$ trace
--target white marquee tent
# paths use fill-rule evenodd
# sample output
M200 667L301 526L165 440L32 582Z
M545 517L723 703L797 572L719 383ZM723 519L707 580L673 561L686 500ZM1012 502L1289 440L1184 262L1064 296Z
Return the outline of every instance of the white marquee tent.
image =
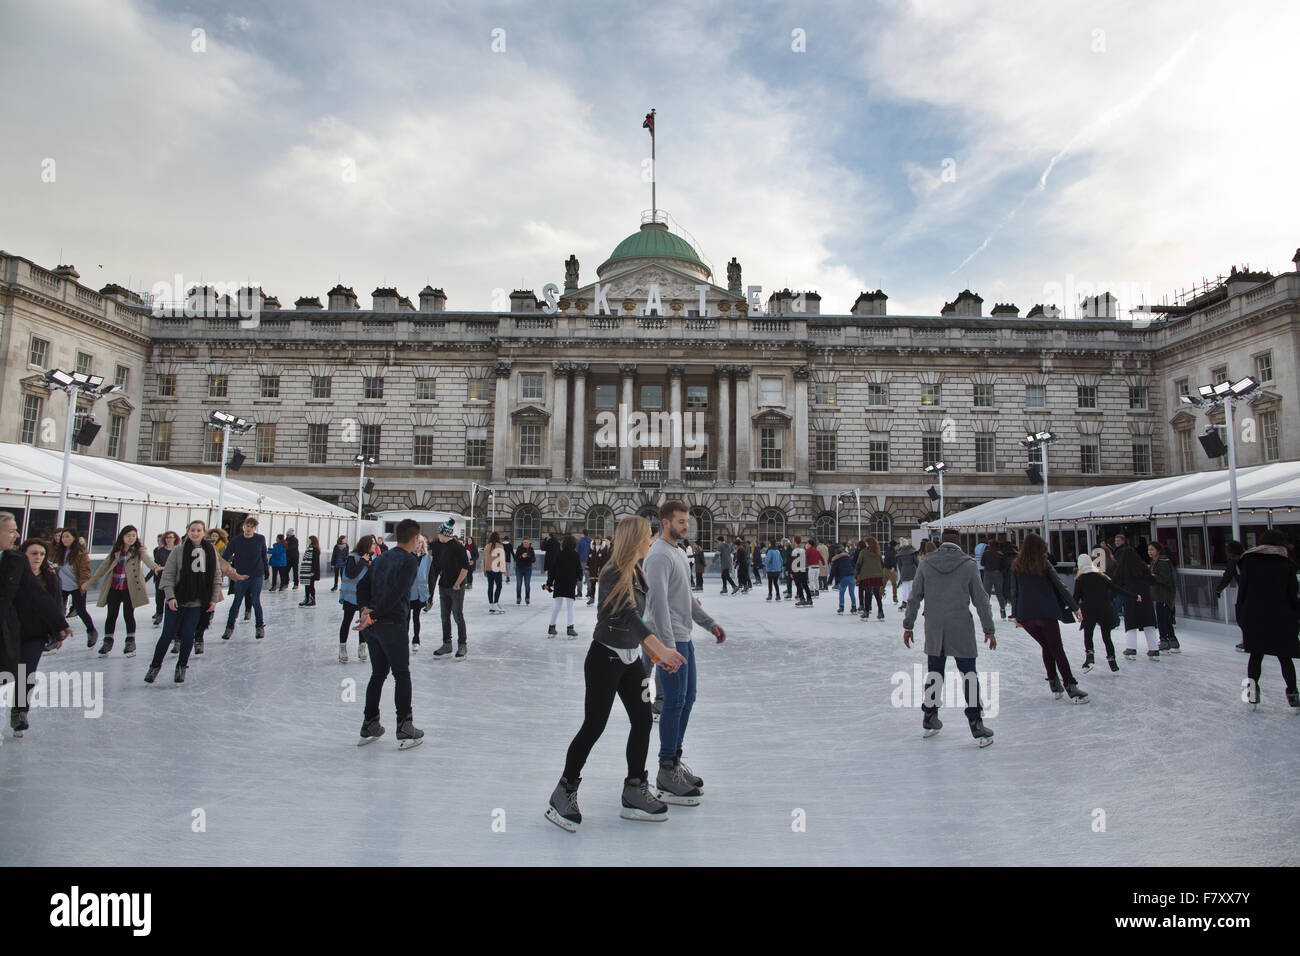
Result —
M216 517L219 476L73 454L70 466L67 511L82 516L82 527L92 528L92 552L102 553L120 526L135 524L147 544L165 529L182 532L187 522L197 517L212 525ZM355 514L287 486L249 481L227 474L223 503L225 511L258 515L261 522L259 530L271 539L291 527L302 541L314 533L327 550L339 534L351 534L355 521ZM22 533L45 533L44 524L54 524L50 513L57 513L63 463L62 452L23 444L0 443L0 509L18 514Z

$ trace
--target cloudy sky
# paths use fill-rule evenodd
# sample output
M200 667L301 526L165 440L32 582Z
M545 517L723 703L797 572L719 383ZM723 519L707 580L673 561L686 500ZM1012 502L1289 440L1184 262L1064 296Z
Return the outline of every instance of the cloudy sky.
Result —
M967 286L993 302L1056 302L1072 313L1075 293L1106 285L1128 306L1141 297L1156 300L1235 264L1285 271L1300 240L1294 39L1300 32L1300 5L1285 0L1005 3L612 3L148 3L137 0L0 2L0 109L0 247L48 266L69 261L93 287L114 281L142 291L169 280L259 283L286 305L343 281L367 303L374 286L394 285L411 297L428 282L447 289L450 309L491 309L494 291L562 282L564 258L577 254L584 282L650 206L644 113L657 108L659 202L725 280L725 262L738 256L746 284L819 290L824 312L845 313L860 290L884 288L894 314L932 314Z

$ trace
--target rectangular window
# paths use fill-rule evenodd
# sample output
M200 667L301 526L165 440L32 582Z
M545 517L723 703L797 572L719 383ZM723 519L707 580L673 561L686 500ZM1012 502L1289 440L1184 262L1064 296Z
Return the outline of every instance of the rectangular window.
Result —
M832 405L836 404L836 382L816 382L814 385L814 403L820 405Z
M116 365L114 384L125 390L128 386L130 371L128 367L121 365Z
M779 377L760 376L759 383L759 405L783 405L783 379Z
M1080 471L1084 474L1100 474L1100 458L1099 437L1094 435L1086 435L1080 437Z
M313 464L324 464L328 461L329 427L328 423L314 423L308 425L308 463Z
M1190 394L1189 381L1187 378L1176 380L1175 385L1176 398L1180 398Z
M29 351L29 364L44 369L48 360L50 343L48 341L33 335L30 340Z
M278 399L280 396L280 379L278 375L259 375L260 387L260 397L264 399Z
M1128 391L1129 408L1136 410L1144 410L1148 408L1148 391L1147 386L1141 385L1134 386L1130 385Z
M177 376L173 373L162 373L157 375L156 382L156 390L158 397L176 397L176 392Z
M434 434L430 431L414 433L413 448L414 454L413 463L417 466L432 466L434 462Z
M869 383L867 387L868 395L868 406L875 406L880 407L889 405L889 385L886 383Z
M332 377L327 375L323 376L314 375L311 377L312 399L330 399L332 394Z
M942 406L942 386L938 384L923 384L921 392L921 406Z
M1097 387L1094 385L1079 385L1077 388L1077 404L1080 409L1095 409L1097 406Z
M222 459L223 443L223 430L210 425L205 425L204 434L204 445L203 462L209 464L220 464Z
M489 401L489 396L488 379L481 378L468 380L468 401Z
M976 473L991 473L995 472L996 436L992 434L976 434Z
M1259 423L1263 446L1263 457L1266 462L1272 462L1280 460L1280 439L1277 413L1273 410L1259 413Z
M383 399L384 395L384 379L380 376L365 376L363 379L363 398L369 400L374 400Z
M1134 475L1150 475L1152 470L1151 455L1151 444L1149 436L1133 436L1131 446Z
M1271 382L1273 379L1273 367L1271 351L1255 356L1255 379L1261 383Z
M818 432L815 437L816 470L823 471L835 471L837 467L837 435L833 432Z
M612 472L618 469L618 448L611 446L604 446L594 443L592 458L593 467L605 471Z
M471 427L466 429L466 446L465 463L466 467L482 468L487 466L487 427Z
M75 369L78 372L87 375L93 374L93 357L89 354L78 351L76 354Z
M922 468L943 460L943 444L942 435L938 433L922 433Z
M126 417L119 415L111 415L110 422L107 456L113 459L121 458Z
M708 409L708 386L687 386L686 391L686 409Z
M382 438L381 425L361 425L361 445L360 454L378 459L380 457Z
M640 409L661 409L663 406L663 387L660 385L642 385L640 389Z
M520 377L521 399L525 401L544 401L544 391L545 377L544 373L521 373Z
M1042 408L1046 406L1045 395L1045 385L1036 385L1032 384L1026 386L1026 400L1025 404L1027 408Z
M43 400L41 396L28 394L24 396L24 408L20 442L27 444L36 444L39 433L43 409Z
M542 425L534 423L520 424L520 465L527 467L539 467L541 463L542 433Z
M973 393L973 407L989 408L994 407L994 388L993 384L980 383L975 383Z
M224 374L208 374L208 388L209 398L224 398L228 397L228 376Z
M870 472L888 472L890 463L889 446L889 439L887 434L871 434L868 444L868 466Z
M774 428L761 428L760 433L760 469L765 470L778 470L782 468L782 429Z
M257 428L256 447L256 460L258 464L269 464L275 462L276 424L258 424Z
M166 462L170 460L170 449L172 430L172 423L154 421L152 428L152 460L156 462Z
M423 377L417 379L416 400L421 401L432 401L436 400L436 379L432 377Z
M1216 385L1229 380L1228 371L1228 366L1219 366L1211 370L1210 376L1211 380L1208 384L1212 385Z
M1196 444L1192 429L1183 429L1178 432L1178 438L1180 461L1180 472L1185 473L1193 473L1197 470L1196 466L1195 451Z
M597 409L612 409L616 407L617 403L617 387L613 385L596 385L594 391L594 407Z

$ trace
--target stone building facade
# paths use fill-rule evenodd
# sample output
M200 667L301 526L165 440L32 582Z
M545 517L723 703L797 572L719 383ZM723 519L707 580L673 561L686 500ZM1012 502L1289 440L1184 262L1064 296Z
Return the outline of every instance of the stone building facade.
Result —
M1050 429L1060 436L1047 459L1053 489L1213 468L1193 439L1208 426L1204 414L1178 404L1178 393L1222 374L1268 376L1251 410L1259 440L1238 442L1239 464L1300 458L1295 343L1300 307L1300 274L1242 273L1145 324L1110 317L1065 319L1051 306L996 305L985 317L981 297L966 289L933 316L890 316L884 292L864 292L845 314L823 315L817 293L782 290L761 298L744 284L735 258L720 286L691 246L658 222L648 222L620 244L585 285L571 256L562 287L513 293L510 312L450 312L442 290L425 287L416 304L391 288L374 289L369 310L343 285L287 309L253 289L260 312L255 327L197 293L199 308L156 313L113 286L97 292L18 257L0 255L0 310L4 320L3 440L25 441L17 411L39 375L23 341L44 327L58 343L49 364L71 364L74 343L94 341L95 362L129 365L128 389L114 413L127 417L118 456L198 471L220 467L219 434L205 424L212 410L230 411L258 425L239 441L248 478L287 483L349 508L357 505L360 451L378 457L364 510L434 508L469 513L472 484L495 491L494 507L478 492L472 510L515 536L584 526L608 534L620 515L650 511L668 496L690 504L696 535L833 532L838 503L841 539L857 532L859 491L863 532L897 536L938 515L924 464L944 460L947 510L1027 492L1025 432ZM1105 295L1080 314L1114 315Z

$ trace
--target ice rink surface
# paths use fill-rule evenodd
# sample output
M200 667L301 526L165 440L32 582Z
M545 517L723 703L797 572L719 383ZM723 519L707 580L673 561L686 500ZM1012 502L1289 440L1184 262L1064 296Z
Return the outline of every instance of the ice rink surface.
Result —
M905 684L925 658L901 644L901 612L887 603L884 623L835 614L835 597L824 593L810 610L765 601L763 594L719 597L714 576L699 597L729 633L724 645L698 630L699 694L686 739L685 759L706 782L702 806L672 808L666 824L624 822L618 817L627 722L618 703L584 773L579 797L585 823L573 836L542 819L569 741L582 720L583 662L596 614L580 602L577 640L545 637L552 599L535 587L532 606L516 607L512 581L504 591L506 615L488 616L482 580L466 596L471 656L464 662L434 661L440 628L436 613L424 616L424 647L412 658L415 720L427 735L421 748L397 751L391 680L382 703L383 740L356 747L369 665L337 662L338 598L322 586L316 609L298 608L302 590L264 595L269 636L255 643L251 623L223 643L218 622L182 686L172 683L172 656L155 686L142 682L157 631L142 608L139 655L127 660L118 645L107 660L86 648L82 631L42 663L46 671L103 671L103 715L90 720L78 709L33 709L29 734L0 746L0 858L3 865L885 864L1293 865L1300 861L1294 783L1300 770L1300 722L1285 702L1275 658L1265 659L1262 708L1254 713L1240 700L1246 661L1227 629L1181 622L1182 654L1079 676L1093 702L1074 706L1049 694L1038 649L1025 632L1000 620L997 651L982 650L978 666L996 680L995 745L981 751L970 736L959 707L944 707L942 734L922 740L920 712ZM1073 666L1082 660L1082 635L1069 626L1065 643Z

